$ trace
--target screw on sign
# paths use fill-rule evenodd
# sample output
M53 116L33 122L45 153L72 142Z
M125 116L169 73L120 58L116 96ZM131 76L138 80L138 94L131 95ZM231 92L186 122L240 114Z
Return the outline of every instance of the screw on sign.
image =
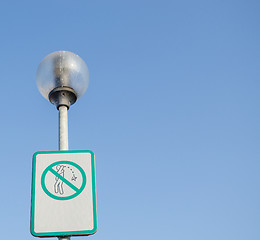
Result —
M48 166L43 172L41 179L41 184L42 188L47 195L52 198L58 200L67 200L72 199L78 196L82 192L86 185L86 177L85 173L81 167L77 164L73 162L69 161L57 161Z

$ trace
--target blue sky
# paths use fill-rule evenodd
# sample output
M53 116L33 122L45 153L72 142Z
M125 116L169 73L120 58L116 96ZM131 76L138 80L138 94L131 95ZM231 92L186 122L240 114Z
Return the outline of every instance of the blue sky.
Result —
M260 62L259 1L223 1L166 1L138 0L127 1L48 0L44 1L16 1L1 3L0 12L1 42L0 46L1 86L1 116L0 121L1 165L0 184L2 192L0 205L2 237L10 239L34 239L29 232L32 155L39 150L58 150L58 113L55 107L43 98L37 90L35 78L37 68L42 59L52 52L60 50L71 51L81 56L87 63L90 73L90 84L86 93L69 111L69 145L71 150L91 150L95 152L97 169L98 231L91 239L134 239L223 240L256 240L260 238L259 178L260 162L260 133L259 90Z

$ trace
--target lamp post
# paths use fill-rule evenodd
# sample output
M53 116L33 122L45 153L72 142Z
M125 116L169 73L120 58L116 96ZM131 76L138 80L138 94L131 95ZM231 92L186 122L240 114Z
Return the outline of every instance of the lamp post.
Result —
M59 150L68 150L68 110L77 100L79 98L84 94L87 89L89 81L89 75L88 68L84 61L77 55L71 52L65 51L58 51L50 54L43 59L38 68L37 73L36 80L37 86L41 94L48 100L53 104L54 104L59 112ZM67 240L71 238L67 236L63 236L58 238L61 240Z

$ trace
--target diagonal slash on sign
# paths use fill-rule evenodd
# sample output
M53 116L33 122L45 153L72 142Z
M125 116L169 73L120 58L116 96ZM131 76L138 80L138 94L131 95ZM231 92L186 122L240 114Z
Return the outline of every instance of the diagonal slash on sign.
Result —
M86 175L84 171L79 165L74 162L65 160L61 160L63 161L58 161L53 163L46 168L43 172L41 178L41 185L44 192L50 197L56 200L69 200L74 198L78 196L84 189L86 185ZM65 183L65 184L73 190L75 191L75 193L71 195L67 196L58 196L50 192L46 186L45 182L46 174L49 172ZM52 168L55 166L60 164L67 164L72 166L78 169L82 177L82 183L80 187L81 188L79 188L74 185L68 180L61 175Z
M51 168L50 167L49 171L54 174L54 175L60 179L71 188L75 191L77 192L81 189L79 189L65 178L59 174L54 170Z

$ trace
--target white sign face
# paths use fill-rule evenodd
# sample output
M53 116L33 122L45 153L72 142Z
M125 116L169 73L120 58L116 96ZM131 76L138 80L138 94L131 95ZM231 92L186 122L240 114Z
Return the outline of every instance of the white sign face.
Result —
M90 151L47 151L45 152L36 152L33 157L32 197L31 212L31 231L32 235L40 237L62 236L67 235L71 236L78 235L87 235L94 234L97 229L96 199L95 170L94 153Z

